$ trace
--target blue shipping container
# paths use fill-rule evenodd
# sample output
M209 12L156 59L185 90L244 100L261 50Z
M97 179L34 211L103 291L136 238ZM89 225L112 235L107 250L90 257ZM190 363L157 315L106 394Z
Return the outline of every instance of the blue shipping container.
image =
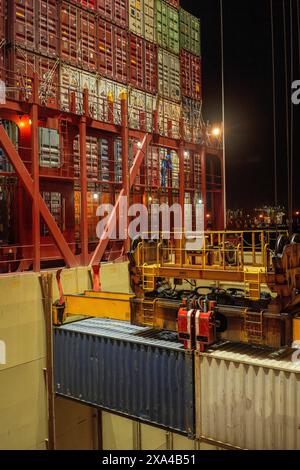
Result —
M92 318L57 327L54 331L54 372L56 393L83 402L179 432L193 436L195 431L193 355L183 349L182 344L139 336L148 329L125 322L98 318Z

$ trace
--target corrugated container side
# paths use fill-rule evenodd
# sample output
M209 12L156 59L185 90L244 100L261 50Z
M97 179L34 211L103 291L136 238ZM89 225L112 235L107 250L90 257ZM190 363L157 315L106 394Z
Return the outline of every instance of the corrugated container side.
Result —
M160 185L160 179L159 156L159 151L158 147L152 146L148 148L146 156L146 163L147 167L146 176L147 180L146 183L147 187L153 188L154 189L159 187Z
M144 39L131 33L130 36L129 49L130 71L130 84L134 87L148 92L149 93L157 93L157 52L156 45L147 41Z
M158 50L158 89L159 95L165 98L170 100L179 102L181 98L180 73L180 64L178 56L170 53L160 48Z
M195 100L201 100L201 62L200 57L195 56L187 51L182 50L180 54L181 83L182 94Z
M157 39L158 44L162 47L169 50L175 54L179 54L179 15L177 10L160 0L157 0L156 5L156 17Z
M25 2L21 0L8 1L8 20L10 25L8 39L10 43L18 45L26 49L42 54L48 55L54 57L58 55L58 6L56 0L29 0Z
M194 435L194 394L193 371L193 355L177 344L156 340L149 340L133 336L135 332L142 331L143 329L128 330L125 325L123 330L111 329L107 327L96 326L101 324L92 319L89 328L85 328L82 321L68 327L56 328L54 332L54 363L55 389L58 394L87 403L150 423L155 424L190 435Z
M138 129L150 132L154 131L153 130L153 114L156 104L156 98L149 94L139 90L131 88L129 92L128 100L129 116L129 127L133 129Z
M87 178L91 180L99 180L99 142L97 137L87 136L86 139L86 146L87 168ZM80 178L80 164L79 141L79 137L76 137L73 144L74 152L74 174L75 178Z
M84 10L66 2L62 2L61 7L61 59L75 66L92 71L96 71L96 26L95 15L84 11Z
M221 443L244 449L255 450L300 450L300 434L299 430L300 416L300 367L288 361L272 360L268 359L269 352L264 351L260 354L257 350L250 351L249 347L243 345L240 352L233 347L231 351L217 351L211 354L197 354L195 358L196 422L196 432L198 438L205 438Z
M152 42L155 41L155 17L154 0L142 0L138 2L135 0L129 0L129 30L135 34L143 37L147 40Z
M128 35L126 31L100 18L99 17L98 24L98 68L99 74L113 80L125 83L127 82L128 68L128 57L127 53L128 41Z
M126 28L128 25L128 0L98 0L97 7L98 11L102 17L106 18L106 19L115 23L122 28Z
M94 11L96 10L97 1L99 0L69 0L70 2L80 6L85 9L88 9Z
M180 4L179 0L165 0L166 2L167 3L178 9L179 9L179 5L180 7L179 2Z
M60 137L58 131L54 129L39 127L39 159L41 167L58 168L61 166L60 149Z
M8 20L11 27L7 29L9 33L8 40L13 44L18 44L27 49L34 50L36 43L36 38L37 32L35 26L35 6L34 8L35 3L34 0L29 0L25 2L22 0L15 0L7 2L8 12Z
M127 86L124 84L118 83L114 81L104 78L100 78L98 82L99 95L100 99L100 105L101 109L97 111L101 112L101 119L107 122L109 115L109 111L107 98L111 94L113 98L114 104L114 120L116 124L121 124L120 99L120 94L125 91L127 94Z
M25 100L29 99L32 93L33 78L35 69L40 79L41 84L40 91L40 101L55 104L58 102L58 92L59 74L57 62L53 59L35 54L30 52L11 47L7 51L8 70L7 75L7 80L9 87L12 87L13 91L10 91L10 95L16 99Z
M111 149L109 146L109 143L107 139L101 138L99 142L100 148L99 174L99 179L103 182L109 182L120 183L122 176L122 166L121 168L122 155L121 151L122 149L121 142L120 138L115 139L114 144Z
M181 8L180 7L179 13L180 11L180 47L198 56L201 55L200 34L200 23L199 19L195 17L188 12Z
M96 75L65 64L62 64L60 68L60 106L62 110L70 111L71 94L75 93L76 113L82 114L83 110L83 90L87 88L89 95L89 110L91 117L100 119L103 117L101 113L103 103L99 96L98 81Z
M5 2L6 1L2 0L0 2L0 40L4 39L5 37Z
M38 0L38 9L36 17L37 23L36 27L38 31L38 49L37 49L39 53L49 55L54 57L58 55L58 39L59 35L58 26L58 8L56 0Z
M193 136L196 137L200 134L202 123L201 110L202 106L201 101L192 100L191 98L183 97L182 100L182 113L184 125L185 135L187 140L191 141Z
M158 120L159 134L167 136L177 138L179 138L179 134L181 111L181 106L178 104L164 99L160 99L158 105Z

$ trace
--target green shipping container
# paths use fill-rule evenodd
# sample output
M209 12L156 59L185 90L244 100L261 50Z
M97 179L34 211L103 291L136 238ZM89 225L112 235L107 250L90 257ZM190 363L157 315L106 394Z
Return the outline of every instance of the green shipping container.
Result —
M192 15L188 12L181 8L180 11L180 47L198 56L201 55L200 38L200 20L196 17Z
M176 54L179 54L180 47L179 44L179 17L178 10L170 6L163 1L159 0L156 0L156 4L157 32L157 41L160 46Z

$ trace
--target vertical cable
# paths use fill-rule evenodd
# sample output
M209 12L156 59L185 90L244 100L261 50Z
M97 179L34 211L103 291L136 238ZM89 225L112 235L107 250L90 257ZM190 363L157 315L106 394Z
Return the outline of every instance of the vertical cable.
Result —
M277 172L277 149L276 126L276 114L277 110L276 103L276 89L275 66L275 55L274 32L274 23L273 4L273 0L270 0L271 22L271 30L272 52L272 70L273 92L273 128L274 160L274 203L276 208L278 204L278 193Z
M294 155L294 142L293 138L294 118L294 109L290 99L290 106L291 110L290 112L291 116L290 131L290 181L291 185L290 190L290 213L289 218L293 219L294 196L293 173L294 161L293 163ZM294 47L293 34L294 30L293 25L293 0L290 0L290 33L291 67L291 82L293 81L294 75ZM291 229L293 229L293 225L291 222L290 225Z
M286 126L286 147L287 169L288 195L288 208L289 230L291 234L292 229L291 210L290 200L291 188L290 160L290 133L289 104L290 100L289 99L289 89L290 89L288 81L288 60L287 53L288 55L287 46L287 36L286 13L285 0L283 0L283 19L284 41L284 51L285 73L285 87L286 91L285 102Z
M220 12L221 34L221 56L222 78L222 110L223 132L223 188L224 196L223 194L224 212L224 217L225 229L227 226L227 217L226 194L226 145L225 141L226 139L225 116L225 85L224 62L224 30L223 7L223 0L220 0Z
M298 59L299 73L300 71L300 5L299 0L297 0L297 34L298 52Z

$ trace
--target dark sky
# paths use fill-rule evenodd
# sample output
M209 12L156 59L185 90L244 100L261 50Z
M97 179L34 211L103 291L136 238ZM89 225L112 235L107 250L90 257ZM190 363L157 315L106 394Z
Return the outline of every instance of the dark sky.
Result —
M272 64L270 0L223 0L224 17L225 81L225 100L227 205L231 208L258 206L264 204L274 204L273 100L272 81ZM201 21L201 27L203 82L203 118L212 122L222 120L220 21L219 0L203 0L195 1L181 0L182 7L199 17ZM277 120L278 202L287 205L287 169L285 119L285 96L282 0L273 0L275 23ZM295 131L294 179L296 183L299 172L297 152L298 136ZM300 79L296 33L294 39L295 66L294 79ZM291 0L294 4L294 34L297 29L296 4L297 0ZM294 209L300 205L299 189L295 195ZM296 124L299 117L300 107L294 107ZM287 8L290 0L285 0ZM290 87L291 76L287 80ZM288 34L290 30L287 22Z

